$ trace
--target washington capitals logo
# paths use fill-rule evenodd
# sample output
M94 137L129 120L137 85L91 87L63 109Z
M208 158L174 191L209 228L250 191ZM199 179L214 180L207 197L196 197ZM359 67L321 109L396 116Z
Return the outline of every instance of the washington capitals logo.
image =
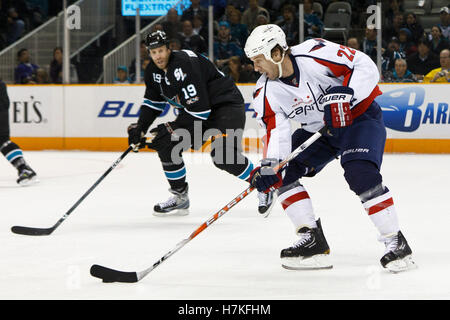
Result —
M313 39L318 42L309 52L311 52L319 49L325 46L325 42L324 40L320 38L315 38L317 39Z

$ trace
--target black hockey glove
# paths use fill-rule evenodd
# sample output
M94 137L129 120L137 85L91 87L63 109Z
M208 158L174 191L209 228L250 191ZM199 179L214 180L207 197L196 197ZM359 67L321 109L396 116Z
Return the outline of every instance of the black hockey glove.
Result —
M129 125L127 130L128 134L128 144L133 147L133 151L136 152L145 147L145 144L146 140L144 131L143 131L141 126L137 123L134 123Z
M179 135L178 137L174 131L179 127L173 122L169 122L161 124L149 131L153 136L152 140L148 145L148 147L153 149L157 151L169 145L174 141L179 141Z
M273 191L281 187L283 182L282 181L281 171L275 172L274 168L279 162L275 159L263 159L260 166L257 167L251 172L249 180L250 184L254 187L260 192L269 193L267 192Z

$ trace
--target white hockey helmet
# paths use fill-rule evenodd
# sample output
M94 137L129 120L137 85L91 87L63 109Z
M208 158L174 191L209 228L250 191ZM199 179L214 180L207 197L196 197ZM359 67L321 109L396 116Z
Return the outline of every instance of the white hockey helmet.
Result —
M278 25L272 24L268 24L266 25L257 26L252 32L248 38L246 42L244 50L248 58L251 58L256 56L262 54L264 55L266 59L272 61L271 52L274 47L278 44L285 52L289 48L286 41L286 36L282 29Z

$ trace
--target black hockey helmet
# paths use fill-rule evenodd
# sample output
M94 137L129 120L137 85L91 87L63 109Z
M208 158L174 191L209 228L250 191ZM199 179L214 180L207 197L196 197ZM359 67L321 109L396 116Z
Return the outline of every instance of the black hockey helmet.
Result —
M151 32L153 33L147 35L145 42L145 43L148 48L148 49L152 49L160 47L165 45L168 46L168 43L166 33L162 31L158 30L154 32Z

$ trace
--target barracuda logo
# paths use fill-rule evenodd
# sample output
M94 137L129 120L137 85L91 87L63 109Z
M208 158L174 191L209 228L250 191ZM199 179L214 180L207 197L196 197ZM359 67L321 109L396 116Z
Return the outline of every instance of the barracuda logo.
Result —
M382 95L376 98L377 103L379 104L383 112L383 116L386 127L396 130L406 132L411 132L417 130L421 124L422 112L419 108L423 103L425 98L425 89L415 86L395 90L383 93Z

